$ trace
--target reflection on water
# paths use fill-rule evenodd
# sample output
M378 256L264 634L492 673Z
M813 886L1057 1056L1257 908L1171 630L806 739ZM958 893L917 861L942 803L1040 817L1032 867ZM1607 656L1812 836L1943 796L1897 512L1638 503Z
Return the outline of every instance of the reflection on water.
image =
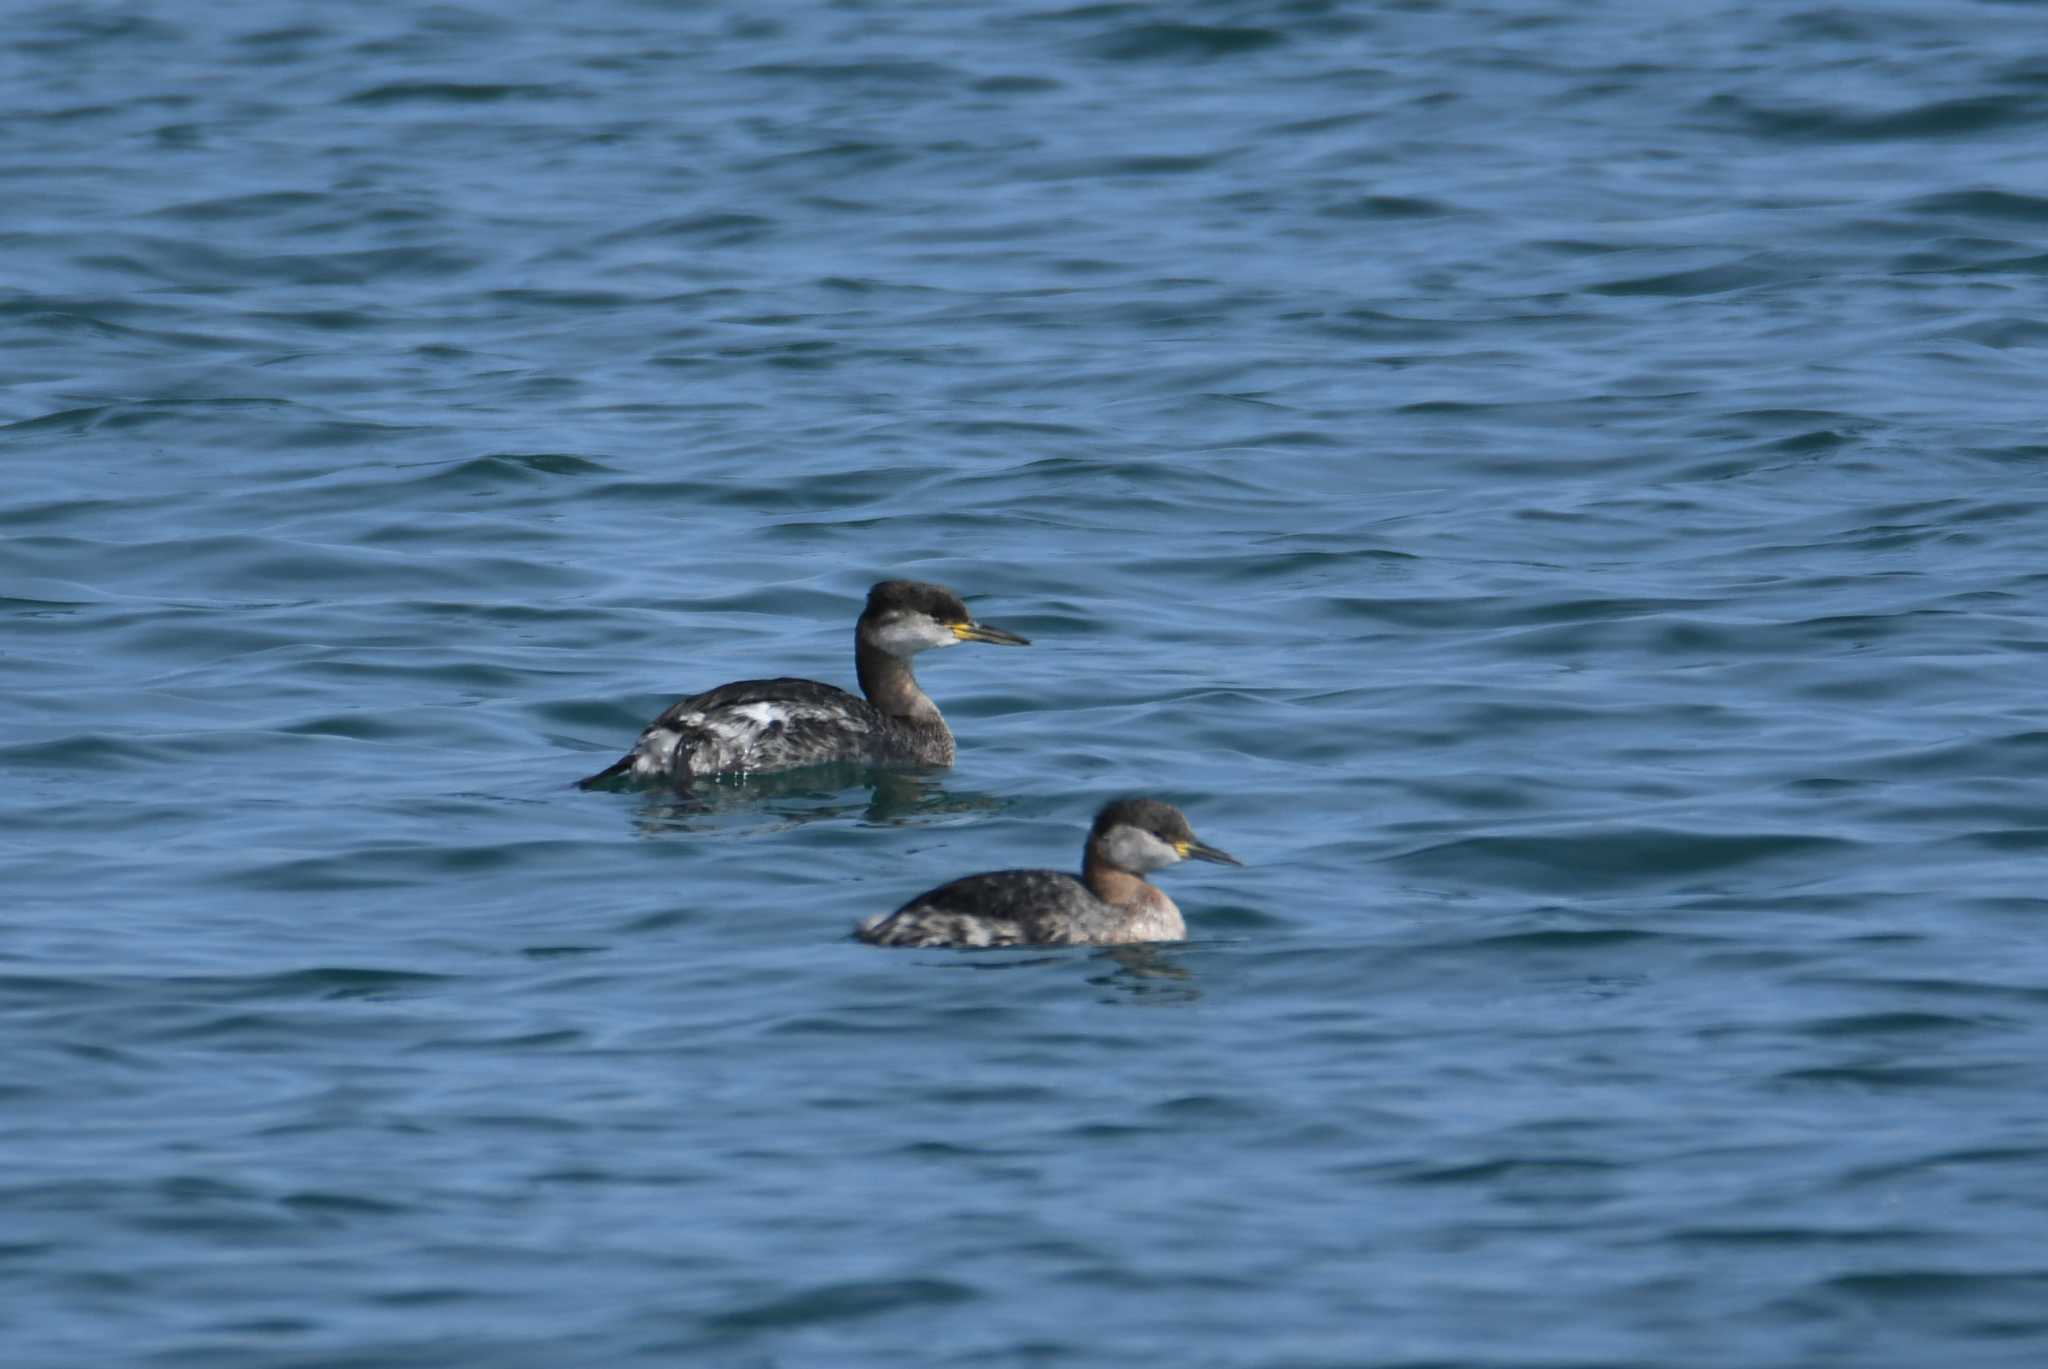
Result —
M643 837L682 832L780 831L818 821L850 819L872 825L904 825L935 816L1001 811L1007 801L987 793L951 791L943 783L946 772L884 769L853 762L840 762L777 773L702 780L687 790L653 787L642 792L632 822ZM866 790L865 797L851 791Z
M1064 964L1081 966L1088 984L1116 992L1103 1001L1120 1001L1120 996L1154 1003L1193 1001L1201 996L1192 970L1177 959L1173 951L1177 943L1142 943L1099 947L1019 948L925 948L948 959L940 967L997 972Z
M1172 955L1169 943L1145 943L1103 948L1091 963L1100 966L1105 960L1116 967L1089 976L1089 983L1151 1004L1192 1002L1201 996L1193 971Z

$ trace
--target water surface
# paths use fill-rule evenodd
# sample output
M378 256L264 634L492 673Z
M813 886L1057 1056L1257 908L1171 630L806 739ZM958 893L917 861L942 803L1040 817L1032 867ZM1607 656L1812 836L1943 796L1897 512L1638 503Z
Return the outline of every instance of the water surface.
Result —
M21 1366L879 1365L2031 1367L2048 1355L2048 980L2042 651L2047 66L2034 7L1993 3L921 6L398 5L56 6L19 12L0 43L0 609L0 1015L0 1333ZM868 583L893 574L946 581L1032 649L943 652L922 671L961 739L956 769L908 778L834 774L680 801L572 790L677 693L780 672L851 684L850 625ZM1072 864L1093 809L1131 790L1167 797L1248 867L1168 872L1196 939L1145 953L882 953L845 938L853 921L977 868Z

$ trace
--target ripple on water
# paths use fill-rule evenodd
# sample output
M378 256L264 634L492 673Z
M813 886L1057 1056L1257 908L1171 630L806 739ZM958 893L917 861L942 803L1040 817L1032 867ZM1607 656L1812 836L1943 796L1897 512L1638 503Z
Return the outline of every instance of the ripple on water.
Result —
M602 2L567 17L388 6L343 24L285 23L245 6L23 10L10 28L0 519L0 882L8 1350L35 1365L1231 1362L1918 1365L2043 1359L2039 1106L2048 991L2040 940L2041 368L2038 18L2015 6L1755 7L1388 6L1178 14L1125 6L657 7ZM953 770L628 794L572 790L680 692L784 671L850 683L846 631L867 583L894 574L950 581L1033 651L949 654L927 672L962 741ZM1147 950L884 954L849 941L853 921L967 869L1064 866L1103 797L1166 793L1250 868L1166 875L1197 939Z

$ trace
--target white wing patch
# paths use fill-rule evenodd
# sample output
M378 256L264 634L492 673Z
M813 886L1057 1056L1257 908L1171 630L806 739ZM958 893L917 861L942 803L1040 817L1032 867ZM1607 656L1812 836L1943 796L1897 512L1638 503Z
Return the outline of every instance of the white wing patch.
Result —
M663 724L656 724L644 730L634 750L633 775L643 779L665 775L670 771L675 753L681 740L681 733L674 727Z
M641 738L635 761L635 773L643 777L671 774L684 767L692 774L707 775L777 769L845 757L845 748L831 746L830 737L868 736L873 730L871 720L859 713L817 703L769 700L722 706L685 714L650 727Z

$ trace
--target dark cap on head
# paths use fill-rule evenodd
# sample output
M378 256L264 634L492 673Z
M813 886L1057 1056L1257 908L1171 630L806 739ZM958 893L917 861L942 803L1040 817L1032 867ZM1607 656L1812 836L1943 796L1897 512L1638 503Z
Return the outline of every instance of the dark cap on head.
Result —
M1098 812L1091 832L1098 834L1118 825L1127 825L1150 833L1171 844L1194 839L1193 831L1184 814L1172 805L1146 797L1123 797L1111 801Z
M943 623L965 622L972 618L967 606L957 593L946 587L932 583L907 580L886 580L873 585L868 594L864 616L904 610L923 613Z
M1158 800L1132 796L1113 800L1099 811L1090 832L1090 845L1121 825L1141 830L1174 848L1179 857L1233 865L1243 864L1237 858L1198 839L1186 818L1176 807Z

